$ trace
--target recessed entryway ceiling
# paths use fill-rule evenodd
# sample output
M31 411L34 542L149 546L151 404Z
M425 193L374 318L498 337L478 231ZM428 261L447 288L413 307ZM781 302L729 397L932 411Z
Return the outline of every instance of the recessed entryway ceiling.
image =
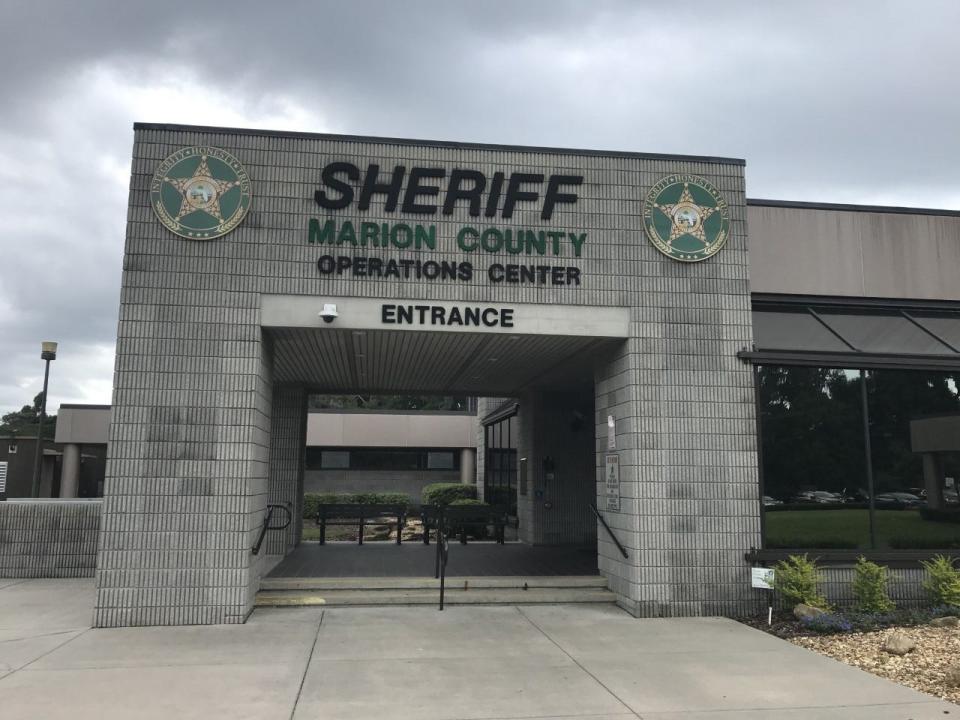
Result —
M593 383L593 365L596 358L623 341L619 339L544 335L518 335L416 331L356 330L321 328L271 328L263 330L273 343L275 381L304 383L319 391L416 392L509 396L517 394L527 387L546 386L574 386Z

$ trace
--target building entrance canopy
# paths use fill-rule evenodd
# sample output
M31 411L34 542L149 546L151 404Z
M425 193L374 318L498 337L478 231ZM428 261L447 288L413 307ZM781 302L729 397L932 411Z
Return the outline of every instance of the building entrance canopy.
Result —
M360 298L318 298L299 296L263 296L261 325L273 342L275 381L303 384L325 392L352 391L379 392L434 392L515 396L526 388L593 382L593 362L599 353L627 337L629 312L626 308L500 303L462 303ZM329 313L334 305L338 314L330 323L320 317L325 307Z

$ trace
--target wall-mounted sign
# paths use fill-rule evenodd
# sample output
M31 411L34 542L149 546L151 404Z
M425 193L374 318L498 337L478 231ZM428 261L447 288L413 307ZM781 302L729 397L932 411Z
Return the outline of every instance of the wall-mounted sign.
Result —
M751 569L751 583L753 588L772 590L775 574L775 570L770 568L755 567Z
M155 171L150 187L151 206L161 223L174 233L185 238L203 240L217 238L227 234L240 224L249 210L251 199L251 182L244 167L233 155L219 148L203 146L182 148L165 159Z
M619 459L618 455L612 454L605 455L605 484L606 510L620 512L620 476Z
M316 266L322 275L348 275L357 278L386 278L470 282L482 272L490 283L577 286L581 285L580 267L549 263L545 258L581 258L588 234L576 228L543 227L554 219L558 207L575 205L579 199L576 190L584 181L583 175L502 172L486 173L476 169L396 166L387 169L371 163L364 170L350 162L338 161L327 164L320 173L320 185L313 197L326 216L308 219L307 243L331 247L331 251L320 257ZM490 218L493 223L513 220L516 210L523 210L524 224L460 225L430 223L430 216L449 216L463 209L473 218ZM423 261L416 256L395 258L376 255L377 249L447 251L449 256ZM517 262L496 262L475 272L475 258L484 254L517 255ZM383 213L412 216L392 222L374 222L367 214L375 200ZM342 210L352 214L343 217L333 213Z
M457 205L466 205L471 216L476 217L482 213L487 217L499 216L509 220L518 204L534 204L539 207L541 220L550 220L557 204L576 204L577 194L569 191L583 183L583 176L554 174L547 177L542 174L515 172L508 175L497 171L490 177L478 170L458 168L448 174L445 168L412 167L408 175L405 165L398 165L382 176L379 164L369 164L360 183L361 170L351 162L331 162L321 170L321 184L315 195L316 204L327 210L343 209L351 205L356 197L358 210L368 210L373 196L384 196L384 212L395 212L402 196L401 212L407 214L434 215L452 215ZM430 199L440 197L442 187L444 198L442 204ZM360 190L355 194L354 186Z
M695 262L705 260L720 251L727 241L730 223L729 206L717 188L706 180L697 176L685 174L675 174L663 178L653 185L644 201L643 214L644 224L648 238L659 251L676 260L686 262Z
M612 415L608 415L607 420L607 450L616 450L616 418Z
M381 307L381 322L386 325L430 325L466 327L493 327L514 328L514 310L510 308L452 305L454 306L384 303Z

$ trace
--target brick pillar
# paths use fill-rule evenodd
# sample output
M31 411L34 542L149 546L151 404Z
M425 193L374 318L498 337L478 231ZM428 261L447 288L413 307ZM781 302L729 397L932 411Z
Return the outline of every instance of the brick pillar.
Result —
M269 531L265 544L265 553L272 555L285 555L299 544L303 523L302 513L303 493L303 461L306 436L306 393L303 387L298 385L275 385L273 393L273 409L271 421L269 489L269 503L286 506L293 515L293 521L286 531ZM275 523L279 525L283 513L274 513Z

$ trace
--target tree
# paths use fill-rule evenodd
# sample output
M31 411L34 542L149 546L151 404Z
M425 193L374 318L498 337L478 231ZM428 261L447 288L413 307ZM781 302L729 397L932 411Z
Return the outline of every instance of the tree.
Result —
M24 405L20 410L3 415L0 419L0 435L15 435L36 436L41 412L40 408L43 404L43 392L36 394L32 405ZM56 430L56 416L44 413L43 437L53 438Z

